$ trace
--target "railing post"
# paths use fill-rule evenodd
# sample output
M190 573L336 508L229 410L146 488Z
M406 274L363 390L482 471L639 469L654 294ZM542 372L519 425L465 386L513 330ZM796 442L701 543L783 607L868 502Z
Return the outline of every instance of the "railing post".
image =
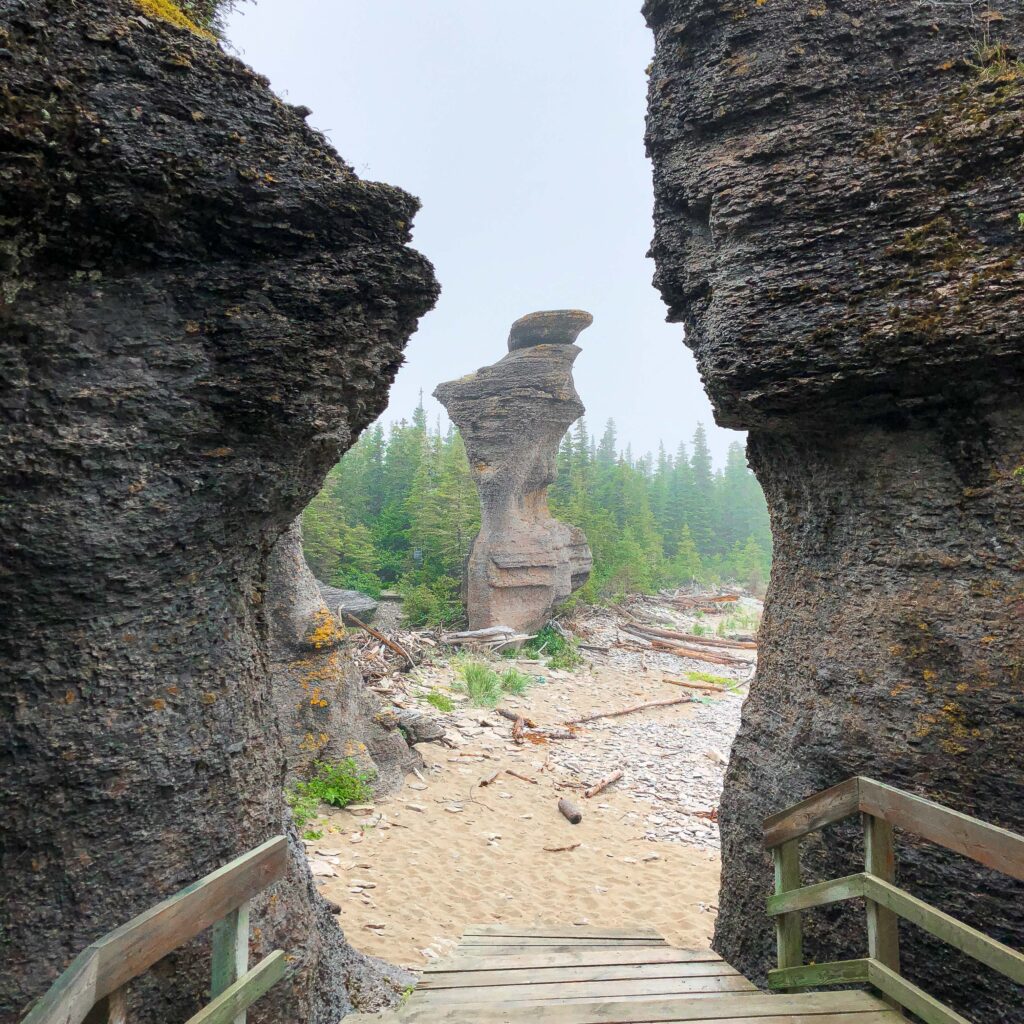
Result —
M212 945L211 999L216 998L248 971L249 901L246 901L215 924L213 928ZM233 1024L245 1024L246 1016L244 1011L234 1018Z
M869 956L899 975L900 969L898 926L898 917L896 913L871 899L865 899ZM891 884L895 882L895 858L893 828L891 824L868 813L862 813L865 857L865 871ZM895 1000L885 997L893 1006L899 1006Z
M94 1005L92 1009L86 1017L83 1024L126 1024L127 1014L127 989L125 985L114 991Z
M802 942L802 929L799 911L775 916L779 968L788 968L801 966L803 961ZM784 842L772 850L774 865L776 895L801 887L799 853L799 839L792 839Z

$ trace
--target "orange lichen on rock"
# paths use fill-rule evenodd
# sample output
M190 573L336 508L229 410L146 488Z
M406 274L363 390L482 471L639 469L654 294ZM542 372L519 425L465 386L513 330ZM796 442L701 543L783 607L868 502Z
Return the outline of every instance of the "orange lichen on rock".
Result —
M136 4L149 15L156 17L190 31L197 35L210 40L215 40L215 36L208 30L200 26L190 18L171 0L135 0Z

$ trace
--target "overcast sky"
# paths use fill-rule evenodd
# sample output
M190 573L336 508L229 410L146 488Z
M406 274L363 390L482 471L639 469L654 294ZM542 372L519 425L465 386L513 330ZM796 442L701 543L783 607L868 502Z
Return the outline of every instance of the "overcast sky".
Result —
M414 227L414 245L435 264L442 297L412 338L384 419L407 417L423 388L431 418L444 411L429 395L438 382L459 377L504 355L510 322L534 310L575 307L592 311L596 322L581 335L575 377L591 430L599 433L610 416L636 454L689 440L698 421L704 422L718 463L730 441L743 436L716 428L680 325L665 324L663 303L650 283L654 265L645 256L652 231L650 169L643 151L646 72L653 44L639 12L640 0L261 0L243 5L229 18L229 44L288 101L313 108L310 124L320 129L361 176L401 186L422 199Z

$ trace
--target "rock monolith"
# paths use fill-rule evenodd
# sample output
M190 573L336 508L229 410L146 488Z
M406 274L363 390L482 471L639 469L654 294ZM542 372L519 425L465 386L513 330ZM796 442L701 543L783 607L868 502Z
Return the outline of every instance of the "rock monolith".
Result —
M366 688L362 674L346 647L347 630L338 604L333 610L322 597L324 586L318 583L306 563L302 549L301 519L297 519L275 544L268 566L266 603L269 626L269 655L274 697L290 779L309 778L317 761L333 763L350 758L374 778L373 787L378 794L393 789L412 767L422 765L422 759L411 749L393 716L384 709L379 698ZM352 607L361 594L328 588L330 593L349 595L340 599L346 607Z
M0 821L0 1021L11 1022L93 940L284 829L293 841L290 875L252 907L251 962L280 947L288 953L288 976L249 1012L252 1022L334 1024L350 1009L396 999L405 981L349 945L315 887L283 798L286 764L268 667L267 571L269 552L361 429L381 413L407 339L438 293L431 266L408 246L417 201L394 187L363 181L267 82L212 41L172 25L128 0L92 0L84 4L20 0L0 4L0 206L3 210L0 355ZM129 1021L187 1020L209 997L209 935L186 944L130 986Z
M573 384L572 366L580 350L574 343L579 333L593 322L590 314L578 309L532 313L513 323L508 342L509 353L499 361L465 377L439 385L434 393L461 432L481 501L481 527L468 556L464 583L470 629L502 625L521 631L535 631L549 619L553 606L585 583L593 560L583 530L552 518L548 509L547 488L556 478L556 454L566 430L585 411Z
M865 774L1024 833L1024 331L1024 237L1020 224L1024 121L1024 8L1018 3L743 2L739 0L648 0L644 11L657 39L649 86L648 149L654 165L656 279L674 321L682 321L721 425L749 430L748 457L767 495L774 533L774 563L760 639L759 667L730 761L721 809L723 873L715 946L740 969L762 980L776 953L772 924L763 912L773 873L760 839L763 817L852 775ZM915 894L1016 948L1024 947L1024 885L903 835L898 843L899 882ZM905 974L973 1019L1020 1023L1019 989L909 925L902 934ZM820 961L867 955L862 906L805 914L806 957ZM856 871L862 854L856 826L806 841L805 879L815 881Z

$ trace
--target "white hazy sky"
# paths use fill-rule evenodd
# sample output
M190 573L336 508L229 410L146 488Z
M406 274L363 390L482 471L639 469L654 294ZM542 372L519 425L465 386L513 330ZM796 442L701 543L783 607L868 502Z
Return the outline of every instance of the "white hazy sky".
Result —
M645 256L652 232L650 171L643 147L646 75L653 44L634 0L260 0L242 5L228 20L228 43L288 101L313 108L310 123L321 130L361 176L401 186L423 202L414 226L414 245L435 264L442 297L412 338L384 419L408 416L422 387L431 419L444 410L429 396L435 386L502 357L511 321L534 310L575 307L593 312L595 324L581 335L575 377L591 430L600 433L607 418L615 418L621 444L631 443L635 454L689 440L698 421L705 423L717 463L736 434L716 427L680 325L665 324L663 303L650 283L654 265Z

